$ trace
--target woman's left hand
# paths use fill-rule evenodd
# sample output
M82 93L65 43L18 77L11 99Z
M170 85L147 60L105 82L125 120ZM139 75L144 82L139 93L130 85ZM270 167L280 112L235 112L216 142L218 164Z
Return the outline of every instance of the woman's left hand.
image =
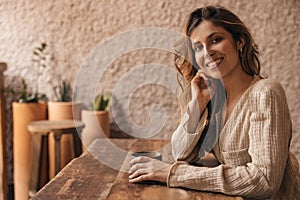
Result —
M130 163L132 167L131 168L129 172L129 182L134 183L140 182L148 180L157 181L164 183L166 183L168 175L171 165L163 162L159 160L143 156L142 156L132 159Z

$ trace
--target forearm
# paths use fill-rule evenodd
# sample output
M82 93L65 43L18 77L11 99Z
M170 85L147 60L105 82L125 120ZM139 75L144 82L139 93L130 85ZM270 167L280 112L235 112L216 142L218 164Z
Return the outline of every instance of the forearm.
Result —
M183 187L198 190L206 191L219 192L230 195L236 195L248 197L253 198L267 198L271 196L274 192L268 182L262 171L261 171L254 165L250 164L247 166L233 167L222 165L213 168L203 167L198 167L192 166L187 163L181 162L176 162L172 167L170 171L167 183L169 187Z
M172 144L172 152L175 159L176 160L189 160L193 159L190 156L198 141L204 129L207 122L206 123L207 114L207 110L205 110L201 116L199 109L192 109L188 108L186 113L184 115L180 124L174 133L173 133L171 142ZM198 106L195 104L191 105L194 106Z

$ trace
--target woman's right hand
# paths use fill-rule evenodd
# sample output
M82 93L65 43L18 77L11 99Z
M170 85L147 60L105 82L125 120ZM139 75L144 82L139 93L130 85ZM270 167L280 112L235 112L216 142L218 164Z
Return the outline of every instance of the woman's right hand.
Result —
M208 78L200 69L195 76L191 81L191 88L192 96L192 100L196 100L198 103L200 111L203 111L209 101L212 99L216 92L216 86L214 82L211 78Z

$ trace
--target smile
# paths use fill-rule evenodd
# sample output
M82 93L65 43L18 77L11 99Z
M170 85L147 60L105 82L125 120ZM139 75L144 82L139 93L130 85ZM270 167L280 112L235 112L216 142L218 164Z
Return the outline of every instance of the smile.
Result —
M204 65L207 67L212 68L213 68L217 67L221 62L223 59L224 58L219 58L217 59L212 61Z

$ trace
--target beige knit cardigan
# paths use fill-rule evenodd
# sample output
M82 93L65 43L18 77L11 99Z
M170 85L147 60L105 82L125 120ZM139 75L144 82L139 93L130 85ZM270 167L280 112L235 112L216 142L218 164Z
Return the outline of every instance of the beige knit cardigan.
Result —
M299 165L296 159L289 150L292 131L290 116L285 94L283 89L279 83L269 79L261 79L261 77L257 76L239 100L226 123L222 127L220 135L213 148L212 152L220 164L216 167L192 166L189 162L199 155L195 150L197 147L197 143L205 126L206 120L207 112L202 116L194 133L186 126L191 117L189 112L186 113L177 129L174 133L171 140L173 155L176 161L172 166L168 176L167 183L169 187L184 187L193 189L206 191L219 192L230 195L236 195L249 198L268 199L300 199L300 188Z

